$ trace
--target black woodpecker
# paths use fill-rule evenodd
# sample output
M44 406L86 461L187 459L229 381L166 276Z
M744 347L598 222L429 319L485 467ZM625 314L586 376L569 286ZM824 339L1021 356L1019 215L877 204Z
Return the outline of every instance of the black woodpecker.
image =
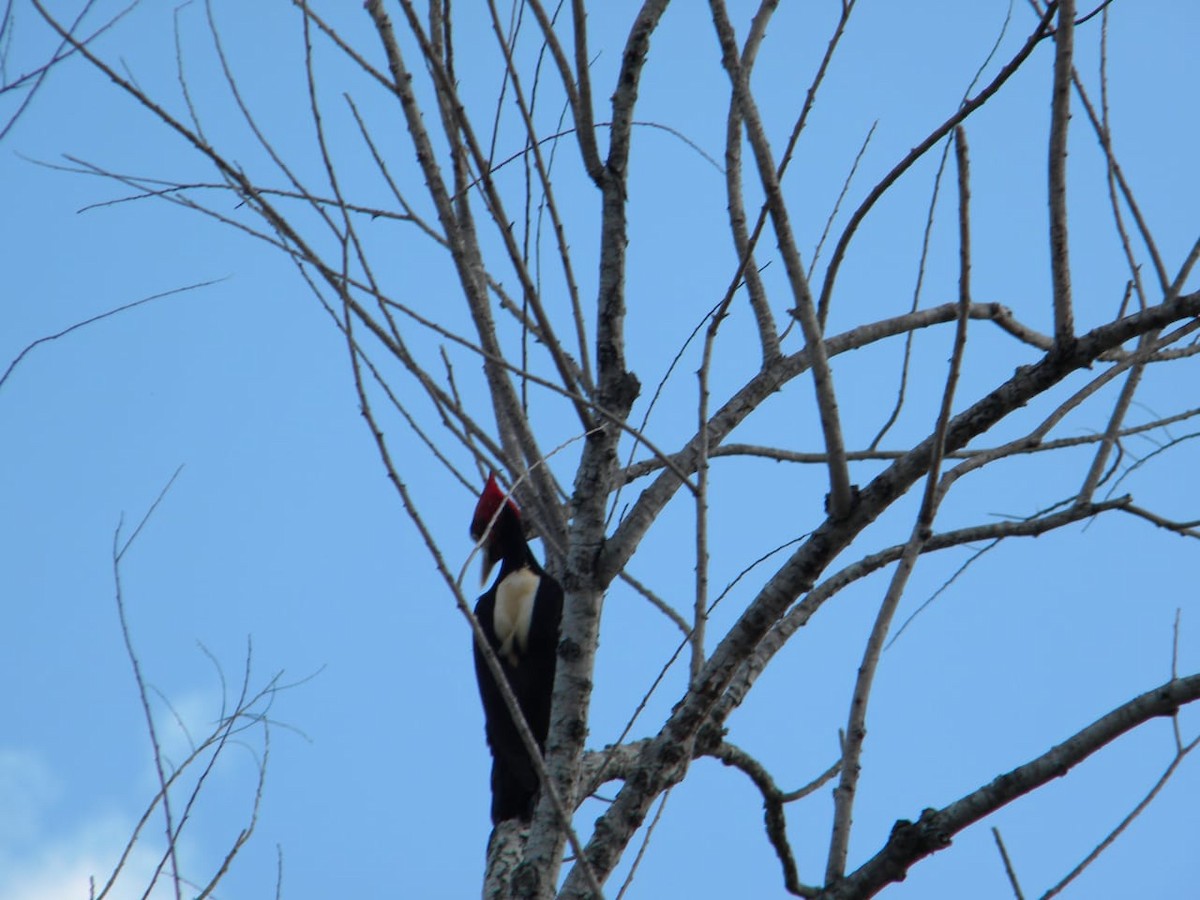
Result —
M492 647L540 751L544 752L549 725L563 598L562 588L536 561L526 541L517 506L499 486L493 472L481 494L471 525L471 537L483 547L483 581L498 561L500 568L495 581L478 601L474 611L487 640ZM494 825L511 818L529 822L539 795L538 775L478 644L474 645L475 668L486 722L486 737L493 757L491 818Z

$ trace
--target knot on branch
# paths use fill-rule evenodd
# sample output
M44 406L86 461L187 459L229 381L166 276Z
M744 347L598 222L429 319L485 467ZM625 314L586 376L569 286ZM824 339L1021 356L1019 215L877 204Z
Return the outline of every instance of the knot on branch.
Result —
M621 419L625 419L641 391L640 381L634 373L629 371L625 371L612 379L602 403Z
M572 662L579 659L582 652L578 643L569 638L563 638L560 642L557 649L558 657L565 662Z
M659 760L668 767L675 766L684 759L686 755L683 749L679 744L672 742L666 742L661 747L659 751Z
M588 732L587 726L583 720L579 718L573 718L567 725L565 735L572 743L581 743L586 739Z
M930 852L948 847L952 841L951 833L942 826L938 810L926 807L918 821L918 827L923 828L924 844Z
M728 730L712 724L707 724L698 731L695 743L695 755L713 755L723 742Z
M834 510L832 491L826 494L824 500L824 510L827 516L838 521L846 519L856 510L860 502L860 487L856 484L851 484L850 489L849 501L843 510Z
M916 823L906 819L898 820L893 826L885 853L889 860L888 873L892 881L904 881L909 868L919 860L951 845L951 834L943 827L937 809L926 808Z

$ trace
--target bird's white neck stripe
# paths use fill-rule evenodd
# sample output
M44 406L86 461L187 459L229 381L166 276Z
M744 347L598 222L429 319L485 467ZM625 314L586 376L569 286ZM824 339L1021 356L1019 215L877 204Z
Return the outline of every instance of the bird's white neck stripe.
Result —
M499 654L515 666L526 648L535 598L540 581L540 576L528 568L521 568L506 575L497 585L493 621L494 630L500 645Z

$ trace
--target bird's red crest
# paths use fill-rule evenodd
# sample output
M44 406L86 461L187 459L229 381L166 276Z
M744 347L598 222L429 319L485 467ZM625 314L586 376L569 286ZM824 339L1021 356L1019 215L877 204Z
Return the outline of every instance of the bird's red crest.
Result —
M505 492L500 486L496 478L495 472L491 472L476 507L471 526L471 536L478 541L491 523L501 505L505 500ZM510 497L506 503L515 513L519 514L519 509Z

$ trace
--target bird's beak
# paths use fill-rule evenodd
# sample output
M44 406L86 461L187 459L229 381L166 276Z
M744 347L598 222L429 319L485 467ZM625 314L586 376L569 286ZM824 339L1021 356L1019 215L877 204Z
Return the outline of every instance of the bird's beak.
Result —
M486 585L491 571L494 567L496 560L493 559L487 547L483 547L481 555L481 568L480 583L481 587Z

